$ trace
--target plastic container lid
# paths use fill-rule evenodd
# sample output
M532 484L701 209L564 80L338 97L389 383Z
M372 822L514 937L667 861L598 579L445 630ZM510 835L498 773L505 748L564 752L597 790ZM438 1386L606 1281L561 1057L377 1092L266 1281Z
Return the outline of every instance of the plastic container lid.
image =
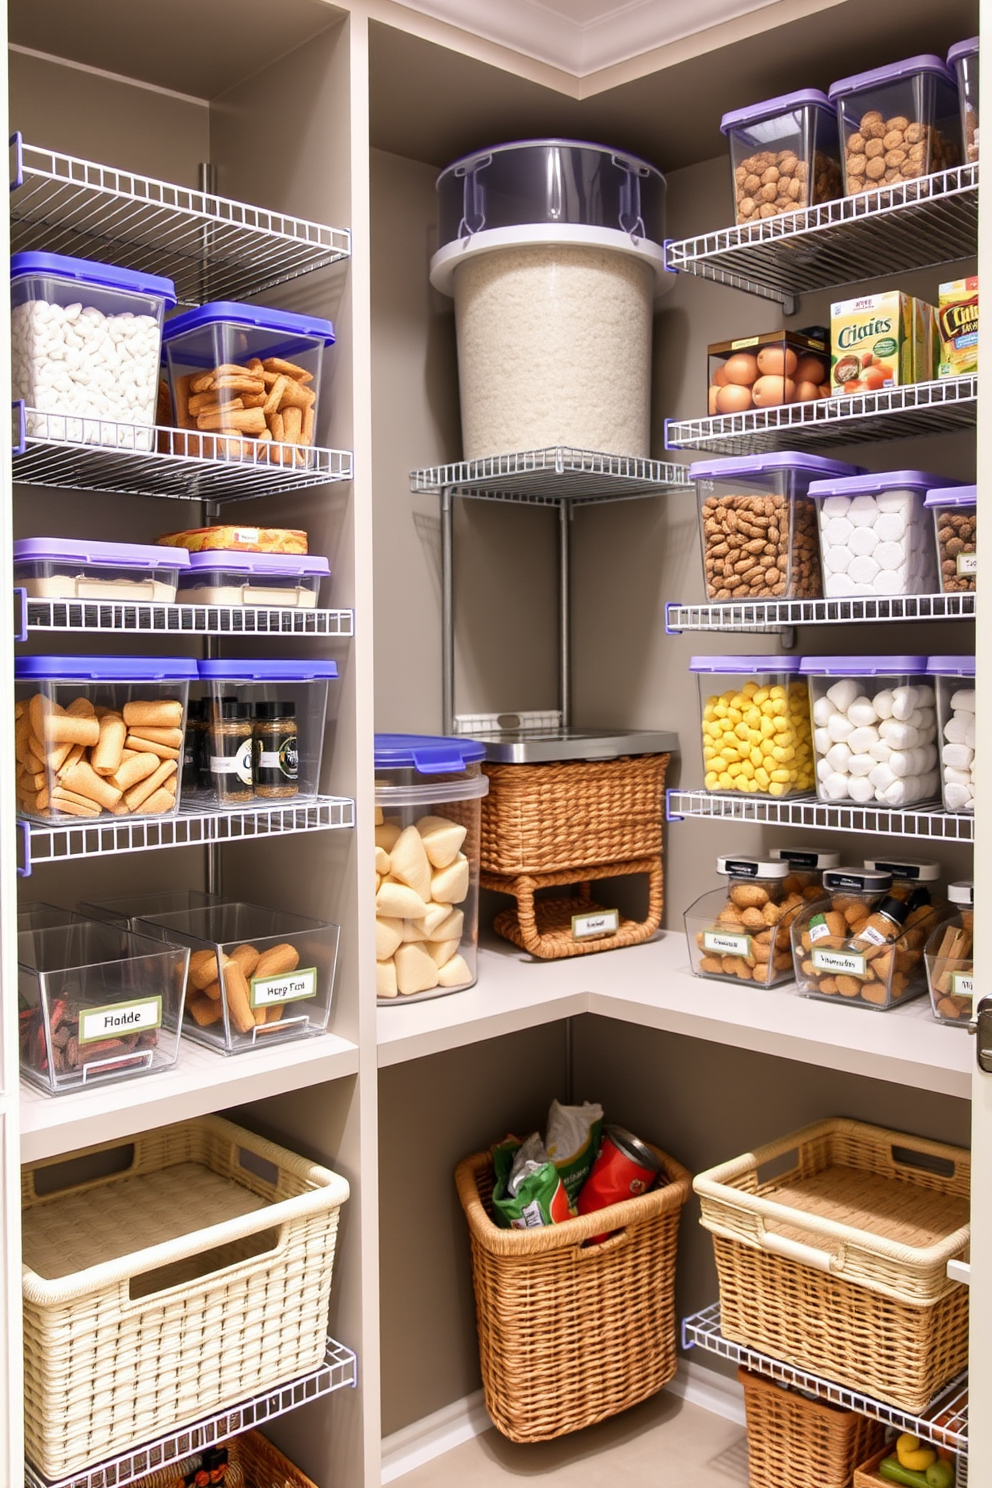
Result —
M948 898L952 903L970 906L974 905L974 886L973 881L964 880L954 882L948 885L947 892Z
M799 670L805 675L830 676L842 677L855 676L924 675L927 671L928 658L921 655L897 655L871 658L860 656L827 656L801 658Z
M238 682L301 681L312 681L338 678L338 669L336 663L332 661L209 659L195 662L199 679Z
M167 278L108 264L53 253L32 251L13 254L10 260L10 275L12 280L31 275L55 276L102 288L123 290L162 298L170 308L177 303L174 282Z
M424 774L441 774L464 770L468 765L482 761L486 755L485 746L479 741L461 737L382 733L375 735L374 762L376 769L415 769Z
M878 893L883 892L891 888L893 880L890 872L877 871L867 867L862 868L842 866L825 870L823 876L823 887L829 891L842 891L847 890L859 892Z
M329 562L325 557L274 553L258 553L210 549L189 554L189 565L191 569L204 572L218 571L268 575L299 576L311 574L327 575L331 572Z
M960 60L972 55L977 55L979 51L979 36L956 43L950 48L947 55L947 67L952 67Z
M934 54L923 54L836 81L828 89L828 97L831 102L855 92L880 86L922 73L935 74L950 85L956 88L956 79L942 59Z
M928 658L927 665L927 672L931 675L944 675L966 677L974 677L976 673L976 659L974 655L969 656L951 655L936 655Z
M772 858L786 863L792 868L823 869L837 867L840 863L840 854L835 851L826 851L813 847L796 847L789 846L771 849Z
M942 507L951 507L975 505L977 501L977 485L973 484L954 487L942 487L930 490L925 499L924 505L929 508Z
M771 654L765 655L695 656L690 659L689 669L693 672L727 674L746 674L795 673L800 670L801 658Z
M695 480L708 478L739 477L769 473L781 470L806 472L824 477L848 478L862 473L863 467L821 456L799 452L778 452L774 453L727 457L692 463L689 467L690 479Z
M165 548L155 545L147 545L40 537L17 540L13 545L14 562L42 560L63 563L86 563L94 566L121 567L148 569L190 567L187 550Z
M836 112L825 94L816 89L802 89L767 101L729 112L722 117L720 127L722 133L727 136L732 130L745 127L788 114L804 107L813 107L828 112L833 119Z
M198 662L189 658L169 657L161 658L81 655L77 656L45 655L15 657L14 674L16 679L104 681L196 680Z
M809 495L814 498L821 498L836 494L852 495L861 494L875 494L904 488L928 491L938 487L948 487L955 483L921 470L897 470L882 472L869 472L845 476L835 480L814 481L809 489Z
M335 343L335 334L332 322L321 318L301 315L238 302L211 302L185 312L169 320L163 330L163 344L167 343L189 332L224 323L228 323L281 333L294 334L320 340L326 345Z
M773 880L782 880L789 876L790 868L788 864L780 861L763 860L755 858L719 856L717 860L717 872L726 876L752 879L763 878Z
M880 872L889 873L896 880L933 883L938 881L942 875L939 863L925 860L891 858L882 856L864 858L865 868Z

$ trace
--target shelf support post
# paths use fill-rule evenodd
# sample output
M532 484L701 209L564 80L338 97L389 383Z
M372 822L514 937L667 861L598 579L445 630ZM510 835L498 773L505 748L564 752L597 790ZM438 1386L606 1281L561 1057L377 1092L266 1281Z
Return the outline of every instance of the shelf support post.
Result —
M453 496L451 487L445 486L441 493L442 616L442 732L447 735L454 733L454 688L455 648L453 614Z
M559 707L562 727L567 730L571 725L571 669L570 646L570 609L571 597L570 542L571 507L567 501L561 500L559 504Z

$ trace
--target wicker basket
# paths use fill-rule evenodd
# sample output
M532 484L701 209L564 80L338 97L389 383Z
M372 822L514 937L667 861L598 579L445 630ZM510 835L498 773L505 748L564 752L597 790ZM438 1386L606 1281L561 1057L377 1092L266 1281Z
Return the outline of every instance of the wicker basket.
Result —
M967 1252L970 1157L965 1150L842 1119L819 1123L696 1177L695 1187L702 1201L701 1223L712 1232L720 1283L721 1330L730 1339L908 1411L918 1412L967 1365L968 1288L947 1278L946 1262ZM758 1169L775 1162L778 1174L762 1181Z
M884 1426L852 1411L820 1401L815 1401L794 1390L782 1388L774 1382L739 1367L737 1376L745 1391L750 1488L849 1488L856 1465L881 1446L884 1438Z
M236 1439L232 1445L234 1458L243 1472L244 1488L316 1488L312 1481L259 1432L253 1431Z
M512 1441L531 1442L552 1439L614 1415L659 1391L676 1373L674 1278L679 1220L692 1186L689 1172L655 1148L662 1162L668 1186L585 1216L537 1230L508 1230L497 1227L489 1215L494 1169L488 1151L466 1158L455 1171L458 1194L470 1228L481 1368L487 1409L497 1428ZM582 1243L608 1231L619 1231L597 1246Z
M57 1188L57 1173L38 1184L38 1175L62 1158L22 1168L24 1252L25 1423L27 1455L48 1479L60 1477L319 1367L326 1348L326 1322L339 1208L349 1194L346 1180L218 1117L207 1116L74 1154L105 1175ZM104 1155L121 1153L126 1167Z

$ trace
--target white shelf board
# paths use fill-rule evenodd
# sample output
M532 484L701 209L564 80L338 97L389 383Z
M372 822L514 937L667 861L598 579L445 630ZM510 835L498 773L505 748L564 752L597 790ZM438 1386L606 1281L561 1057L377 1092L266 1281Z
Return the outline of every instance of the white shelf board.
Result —
M336 1035L326 1034L228 1057L185 1039L181 1043L179 1064L172 1070L106 1084L52 1098L24 1082L20 1086L21 1162L35 1161L94 1144L132 1135L148 1129L356 1074L360 1055L356 1045Z
M645 945L553 962L538 962L506 943L493 940L479 947L479 983L469 991L410 1005L378 1008L378 1064L384 1067L586 1012L649 1027L963 1098L970 1097L973 1045L964 1030L939 1024L932 1018L925 998L884 1014L800 997L793 984L767 990L720 983L691 975L684 934L669 930Z

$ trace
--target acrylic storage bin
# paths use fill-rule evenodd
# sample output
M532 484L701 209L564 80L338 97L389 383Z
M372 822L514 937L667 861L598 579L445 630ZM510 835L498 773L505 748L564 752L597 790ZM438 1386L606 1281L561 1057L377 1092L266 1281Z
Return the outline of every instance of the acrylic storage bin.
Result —
M142 933L190 948L190 956L183 1035L227 1054L238 1054L279 1041L320 1035L326 1031L333 998L339 929L336 924L243 902L231 902L152 914L133 922Z
M972 881L959 881L948 885L948 898L954 914L933 930L926 945L925 958L933 1015L940 1021L967 1028L974 1010L974 885Z
M189 888L148 892L105 901L80 901L77 907L79 914L115 925L124 930L134 931L139 920L146 920L155 915L189 911L228 902L223 896ZM144 934L152 933L152 925L146 924L141 929Z
M323 351L336 340L331 321L245 304L221 301L208 303L174 317L166 324L163 340L176 428L220 437L186 441L190 451L220 458L268 459L272 463L292 465L303 461L295 446L309 447L316 442ZM274 445L264 452L258 443Z
M939 793L936 700L925 656L904 655L869 658L852 656L804 657L799 670L809 681L812 710L817 796L823 802L851 801L899 808L935 799Z
M964 149L964 162L969 164L977 161L979 157L979 36L951 46L947 56L947 65L957 76Z
M957 166L961 161L961 125L956 77L938 56L921 55L834 82L829 91L829 100L837 106L844 154L845 193L849 195L911 180Z
M807 496L809 485L817 479L838 478L859 474L859 467L813 455L786 453L712 459L691 464L689 474L695 483L699 509L704 570L708 600L722 602L770 598L793 599L822 597L822 587L816 510Z
M330 661L206 660L198 662L200 680L207 697L200 699L201 749L195 792L197 799L219 807L242 808L258 802L313 798L318 792L329 683L338 676L336 664Z
M17 932L40 930L72 924L77 918L87 918L84 909L73 910L45 902L40 901L18 909L17 916Z
M28 598L63 601L78 600L147 603L174 603L179 581L189 567L189 553L180 549L165 549L160 546L41 537L17 540L13 546L13 575L15 587L22 588Z
M749 1488L850 1488L853 1471L885 1438L883 1425L847 1408L810 1397L793 1387L784 1388L778 1381L738 1367L737 1382L743 1387L746 1413Z
M740 857L718 857L717 872L727 878L727 887L704 894L685 912L684 921L691 967L695 976L769 987L791 979L793 973L790 931L792 919L804 903L802 892L785 887L791 873L788 863Z
M319 1369L327 1348L327 1319L340 1207L350 1195L345 1178L211 1114L73 1153L85 1162L69 1177L64 1154L22 1167L26 1457L49 1481L80 1470Z
M164 311L176 304L174 285L170 279L83 259L45 252L24 252L10 258L12 398L57 419L28 415L27 434L51 435L76 442L110 444L137 451L151 451L153 436L133 429L116 430L93 421L149 426L154 423L159 377Z
M943 593L975 592L977 588L977 485L956 486L929 490L924 505L933 515L940 588Z
M937 591L938 571L933 526L925 510L926 495L941 479L920 470L902 470L815 481L809 488L818 512L825 597L881 596L931 594Z
M836 199L843 194L837 114L824 94L814 89L805 89L725 114L719 126L729 142L737 224L746 224Z
M466 738L381 734L375 738L376 839L376 941L378 1002L389 1003L437 997L475 985L476 973L482 800L490 785L480 766L486 752L480 743Z
M932 656L928 662L928 672L936 687L940 758L941 795L945 810L954 813L973 813L975 807L976 755L976 664L974 656Z
M15 659L15 742L18 804L22 814L43 820L117 818L175 814L180 798L178 767L182 760L188 686L197 677L196 662L185 658L83 656L21 656Z
M311 608L317 607L321 582L331 574L328 559L317 556L299 556L269 553L227 552L206 551L191 553L188 570L181 575L178 597L181 603L232 606Z
M800 658L772 655L692 656L689 669L697 675L705 790L742 793L762 797L781 797L812 790L814 784L809 687L799 675Z
M784 330L712 344L708 349L708 413L710 417L743 413L755 408L764 408L796 402L812 401L830 394L830 354L828 341Z
M172 1068L177 1063L188 950L142 935L125 934L115 927L77 916L60 925L21 930L18 935L18 1008L21 1074L48 1094L57 1096L78 1088Z

